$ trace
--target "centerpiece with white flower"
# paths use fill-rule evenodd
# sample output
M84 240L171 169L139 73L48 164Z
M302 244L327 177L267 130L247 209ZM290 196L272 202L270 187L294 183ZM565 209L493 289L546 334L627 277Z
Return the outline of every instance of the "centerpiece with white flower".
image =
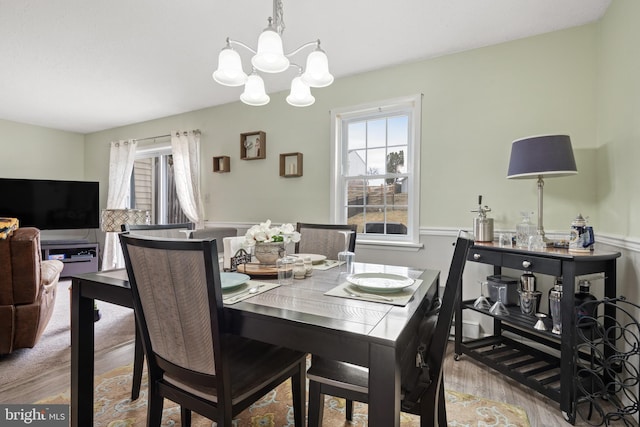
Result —
M284 257L285 252L285 245L290 243L300 242L300 233L295 230L292 224L283 224L280 226L271 226L271 220L267 221L251 227L245 234L245 246L250 247L255 247L254 255L261 264L274 264L278 258Z

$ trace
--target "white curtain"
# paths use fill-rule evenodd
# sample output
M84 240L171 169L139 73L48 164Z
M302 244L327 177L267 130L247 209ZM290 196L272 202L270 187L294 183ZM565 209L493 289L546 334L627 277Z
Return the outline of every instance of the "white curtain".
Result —
M121 141L111 142L109 166L109 180L107 202L106 209L122 209L126 207L125 203L129 192L130 182L135 157L137 141L133 140ZM105 243L103 253L102 270L109 270L119 268L124 268L124 259L118 239L118 234L113 232L107 232L105 238Z
M173 131L171 138L172 152L174 168L174 177L176 185L176 193L182 209L189 220L195 224L197 230L204 227L204 221L203 206L201 198L199 182L200 150L200 131L185 131L187 132Z

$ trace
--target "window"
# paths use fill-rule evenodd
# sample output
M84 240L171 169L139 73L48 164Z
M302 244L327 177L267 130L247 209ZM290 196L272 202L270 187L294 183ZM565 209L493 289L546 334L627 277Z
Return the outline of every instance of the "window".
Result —
M332 221L338 223L357 224L360 242L374 241L379 242L418 243L420 131L421 115L421 94L415 96L384 101L368 105L332 110L332 134L335 139L332 149Z
M151 213L151 222L155 224L172 224L190 222L182 210L177 196L173 171L173 161L170 144L156 145L138 148L132 174L130 194L130 207L138 209L148 209Z

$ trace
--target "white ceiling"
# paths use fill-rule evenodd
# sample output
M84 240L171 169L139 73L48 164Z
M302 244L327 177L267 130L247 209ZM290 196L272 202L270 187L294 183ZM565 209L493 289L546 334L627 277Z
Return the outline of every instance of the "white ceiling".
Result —
M217 65L217 56L227 36L255 47L258 36L272 14L272 0L0 0L0 118L64 130L87 133L236 101L242 89L222 87L212 80L211 75ZM448 54L593 22L603 16L611 0L288 0L284 0L285 51L290 51L305 43L319 38L329 58L331 71L337 78L391 65ZM265 77L268 92L287 90L294 71L279 78ZM296 61L304 66L305 51ZM322 88L313 93L322 97Z

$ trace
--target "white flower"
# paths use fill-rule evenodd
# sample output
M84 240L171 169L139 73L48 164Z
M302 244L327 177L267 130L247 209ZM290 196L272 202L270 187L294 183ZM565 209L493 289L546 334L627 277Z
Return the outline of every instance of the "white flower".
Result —
M295 230L292 224L283 224L279 227L271 227L271 221L267 220L266 222L255 225L248 229L245 235L245 245L249 247L253 246L257 243L268 242L282 242L287 243L300 241L300 233Z

